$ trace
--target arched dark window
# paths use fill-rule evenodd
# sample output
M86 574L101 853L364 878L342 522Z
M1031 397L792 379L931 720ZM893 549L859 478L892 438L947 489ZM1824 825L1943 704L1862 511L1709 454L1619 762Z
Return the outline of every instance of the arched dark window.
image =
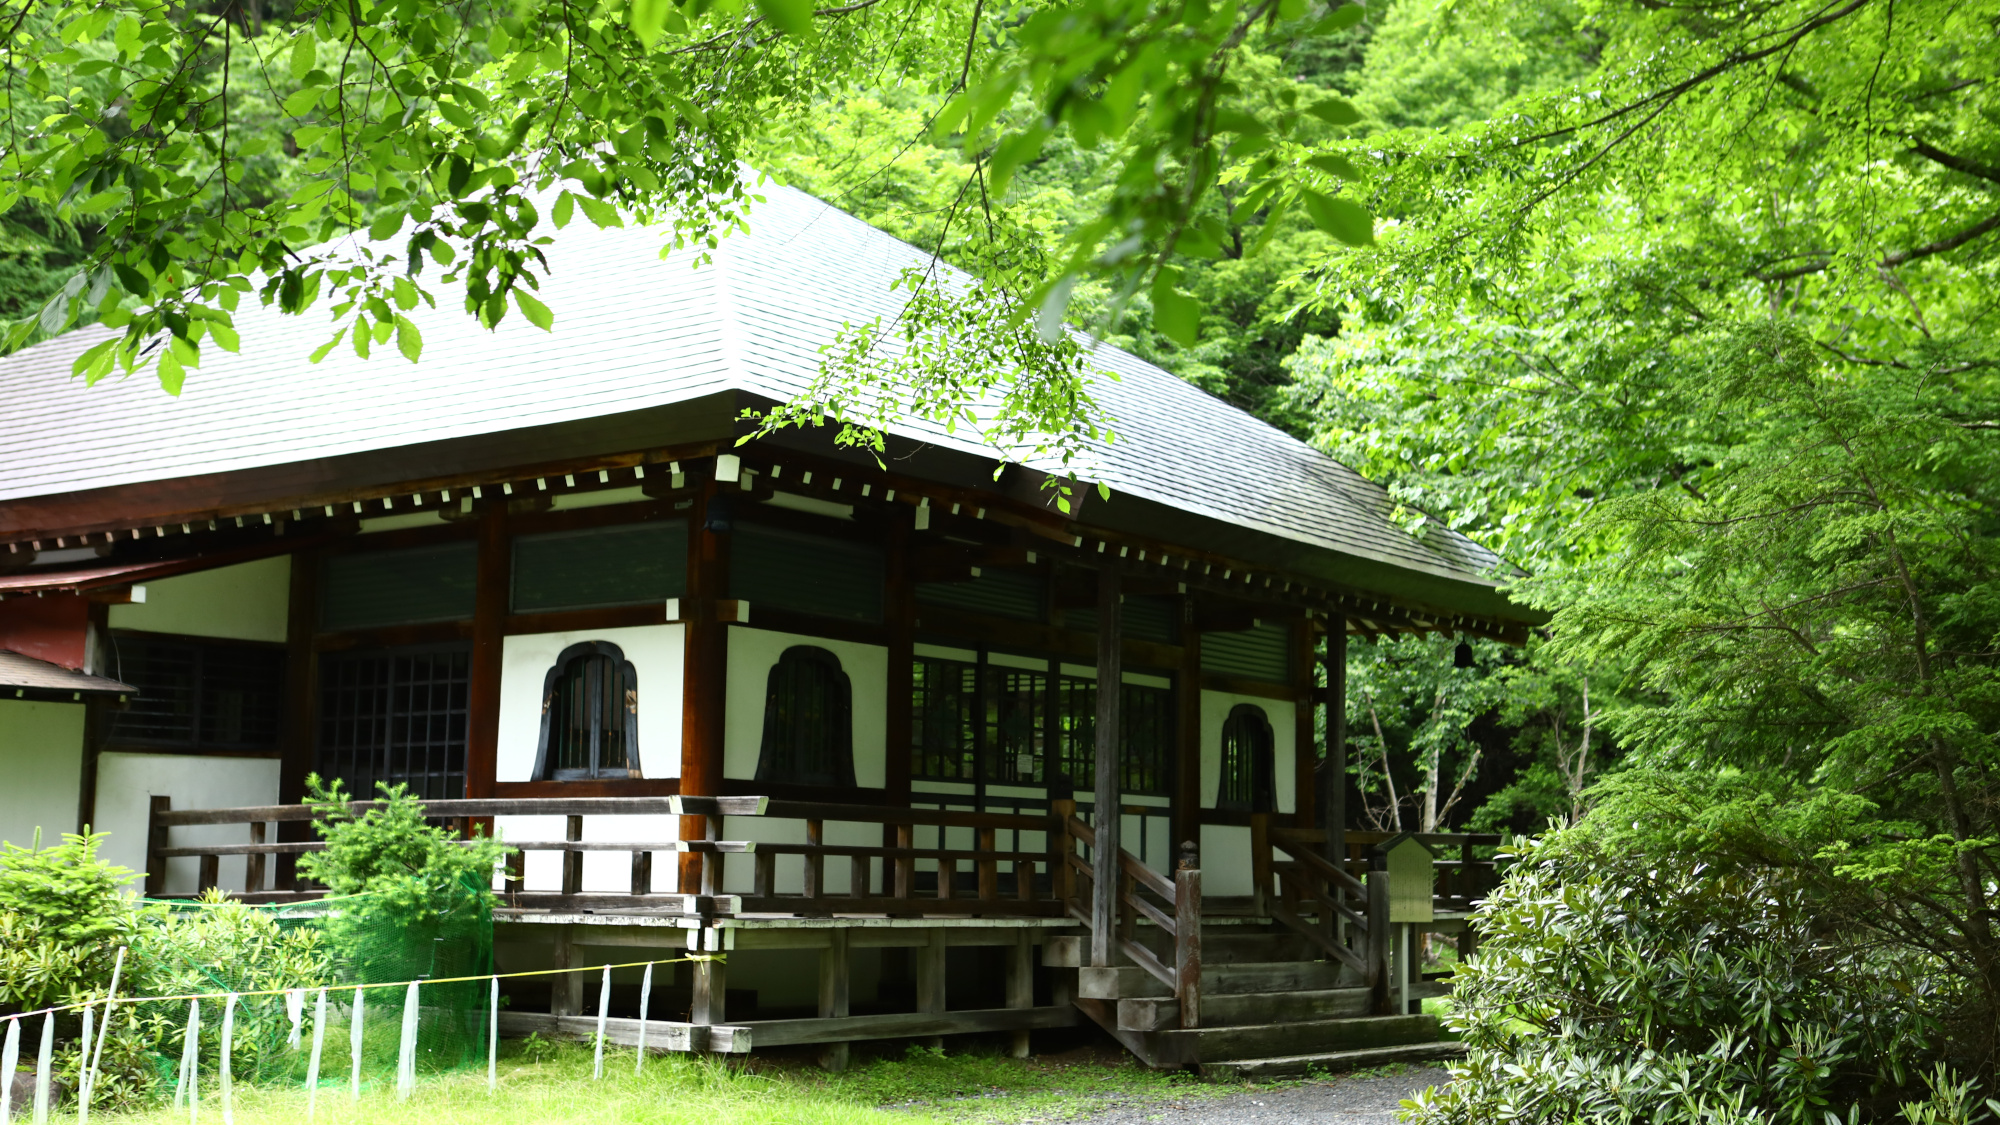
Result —
M536 778L569 780L639 777L637 734L637 685L635 669L614 643L595 641L571 645L562 652L545 678Z
M1239 704L1229 714L1222 728L1221 772L1216 808L1256 812L1273 811L1274 741L1272 728L1263 708L1252 704Z
M851 684L834 653L814 646L794 646L784 651L768 678L761 751L755 777L758 782L854 787Z

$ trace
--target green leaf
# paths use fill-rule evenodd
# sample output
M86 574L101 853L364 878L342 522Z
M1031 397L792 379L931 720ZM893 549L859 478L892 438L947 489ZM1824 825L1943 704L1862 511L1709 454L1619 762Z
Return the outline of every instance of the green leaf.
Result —
M347 332L347 327L342 327L330 339L325 342L310 355L310 363L319 364L340 342Z
M1347 159L1336 154L1320 154L1308 158L1306 163L1312 167L1349 181L1358 181L1362 178L1359 170Z
M1343 126L1355 124L1362 119L1357 107L1345 99L1336 97L1320 101L1306 108L1308 113L1332 125Z
M1360 3L1348 3L1335 8L1312 28L1310 35L1319 36L1351 28L1360 23L1365 16L1367 9Z
M219 347L226 351L233 353L240 352L240 339L238 334L232 326L218 321L209 321L208 326L208 331Z
M632 0L628 15L630 26L635 35L647 46L653 45L663 32L668 12L673 8L672 0Z
M95 345L78 356L72 365L72 376L81 376L100 359L106 356L121 340L114 336Z
M159 355L157 376L162 389L171 396L179 397L185 380L185 370L181 362L173 353L171 349L166 349Z
M405 216L401 210L391 208L386 210L375 218L369 229L369 238L374 241L385 241L391 238L401 229Z
M312 30L308 29L297 36L289 57L289 68L292 79L296 82L303 82L316 64L317 52L317 39Z
M1343 242L1355 246L1374 244L1372 216L1366 208L1350 199L1307 190L1301 193L1315 226Z
M284 113L292 117L302 117L311 111L320 102L321 92L318 88L307 88L296 92L286 99L283 104Z
M546 331L552 331L553 315L548 307L523 289L517 288L513 291L516 305L530 322Z
M812 0L756 0L756 6L765 17L785 34L804 37L812 34L814 6Z
M422 338L417 326L405 316L397 315L394 320L397 346L406 359L414 363L418 361L422 348Z
M1180 278L1179 270L1163 267L1156 276L1152 291L1155 327L1170 340L1182 347L1192 347L1198 338L1201 309L1199 303L1176 288Z
M572 219L576 199L568 190L564 190L559 195L551 211L551 218L554 225L559 230L565 227Z
M586 195L575 197L587 217L599 228L623 228L622 220L617 211L612 205Z

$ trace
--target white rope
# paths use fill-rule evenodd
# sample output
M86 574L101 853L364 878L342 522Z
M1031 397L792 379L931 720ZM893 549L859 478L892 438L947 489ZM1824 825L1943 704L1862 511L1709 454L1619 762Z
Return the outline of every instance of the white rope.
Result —
M51 1011L45 1017L39 1045L34 1096L34 1125L46 1125L49 1112L51 1060L55 1035L54 1026L54 1015Z
M224 999L224 1009L221 1030L219 1085L223 1125L234 1125L233 1112L233 1086L232 1061L236 999L236 993L228 993Z
M599 996L595 1042L594 1079L602 1079L604 1070L603 1061L611 984L611 969L607 964L603 969Z
M0 1047L0 1123L12 1122L12 1094L15 1076L18 1070L20 1042L20 1019L16 1017L8 1019L4 1047Z
M289 1025L288 1045L290 1050L300 1050L305 1001L305 988L288 989L284 994L284 1002Z
M635 1065L635 1075L641 1071L646 1053L646 1033L653 974L653 965L649 963L644 970L642 981L639 1010L638 1038Z
M488 1021L488 1079L489 1093L497 1092L497 1045L498 1039L497 1022L500 994L500 985L499 978L496 974L491 981Z
M408 986L402 1019L398 1058L398 1075L397 1086L399 1099L407 1100L415 1090L415 1061L419 1003L419 983L413 980Z
M350 1042L351 1064L350 1073L350 1101L358 1103L360 1095L363 1036L364 988L356 987L350 1020Z
M308 1096L307 1117L310 1122L314 1114L322 1060L327 1008L327 989L323 987L318 990L313 1021L313 1035L306 1082Z
M197 1067L201 1017L199 999L190 999L189 1004L189 1014L184 1033L183 1049L178 1070L174 1106L178 1110L185 1100L189 1110L190 1125L195 1123L199 1096Z

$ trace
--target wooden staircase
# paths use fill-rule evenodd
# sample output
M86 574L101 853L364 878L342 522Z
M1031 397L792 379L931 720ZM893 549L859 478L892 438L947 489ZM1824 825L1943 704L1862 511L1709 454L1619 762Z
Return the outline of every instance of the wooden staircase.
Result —
M1090 967L1086 937L1056 938L1044 950L1044 964L1074 969L1077 975L1075 1005L1148 1065L1161 1068L1197 1067L1204 1075L1274 1076L1449 1057L1461 1050L1459 1044L1440 1040L1437 1019L1423 1015L1375 1014L1375 991L1348 965L1313 959L1315 947L1303 936L1269 925L1249 924L1211 927L1203 937L1200 1026L1182 1027L1180 1004L1164 984L1138 965Z
M1408 991L1391 989L1389 871L1372 871L1359 880L1289 835L1253 825L1257 894L1248 915L1204 918L1199 870L1190 846L1171 879L1149 870L1128 852L1083 859L1078 849L1096 845L1095 832L1060 804L1056 812L1066 829L1056 870L1059 896L1087 932L1045 944L1044 965L1075 972L1073 1004L1151 1067L1199 1069L1204 1075L1273 1076L1450 1057L1463 1048L1442 1038L1436 1017L1401 1011ZM1267 893L1275 875L1280 893Z

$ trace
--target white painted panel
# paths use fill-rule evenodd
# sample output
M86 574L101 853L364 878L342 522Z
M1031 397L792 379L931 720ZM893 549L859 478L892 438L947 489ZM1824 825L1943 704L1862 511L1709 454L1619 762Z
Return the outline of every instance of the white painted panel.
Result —
M581 838L588 842L671 842L679 839L678 818L668 815L585 816ZM616 852L584 853L583 890L590 893L629 893L631 886L631 853ZM567 817L557 816L508 816L495 818L495 831L503 840L544 842L565 839ZM561 852L532 851L525 854L523 890L555 893L561 890ZM661 893L672 892L676 853L656 852L653 861L651 890Z
M61 833L77 830L85 707L80 704L0 700L0 840L31 847L39 826L45 843L59 843Z
M169 796L175 809L227 808L278 804L280 762L276 759L108 752L99 757L95 811L100 827L113 834L104 851L105 858L143 873L150 797ZM175 827L169 830L168 846L191 846L249 842L251 828L246 824ZM165 894L192 894L197 885L199 860L190 857L169 860ZM219 884L229 890L244 890L245 858L238 855L221 858L218 871ZM276 862L266 862L267 880L275 877Z
M853 749L856 785L877 789L885 784L887 649L879 646L735 626L729 631L724 777L753 780L761 746L766 693L770 671L786 649L798 644L820 647L837 656L852 688Z
M724 838L732 840L748 840L760 843L806 843L804 821L761 817L725 817ZM883 845L883 826L871 823L828 821L823 824L824 842L830 845L877 847ZM753 856L733 854L725 860L724 890L728 893L749 894L754 884ZM775 860L776 889L778 894L799 894L803 892L804 856L780 855ZM851 892L851 863L847 857L831 857L824 860L824 888L828 894L844 895ZM871 886L880 886L881 860L870 860Z
M1212 825L1203 825L1202 830L1202 847L1200 859L1203 896L1244 896L1252 893L1250 831L1247 827Z
M289 602L290 556L282 556L148 581L144 603L110 606L109 625L114 628L258 641L282 642L286 640Z
M1201 778L1200 803L1203 808L1214 808L1220 777L1222 728L1231 710L1239 704L1252 704L1262 709L1272 728L1274 768L1273 795L1277 812L1296 811L1296 715L1294 702L1204 690L1201 703Z
M602 640L617 645L635 668L639 686L639 757L642 776L650 778L677 777L680 771L685 648L684 627L675 624L506 636L503 647L501 708L495 778L500 781L531 781L540 734L542 694L546 677L562 650L574 643Z

